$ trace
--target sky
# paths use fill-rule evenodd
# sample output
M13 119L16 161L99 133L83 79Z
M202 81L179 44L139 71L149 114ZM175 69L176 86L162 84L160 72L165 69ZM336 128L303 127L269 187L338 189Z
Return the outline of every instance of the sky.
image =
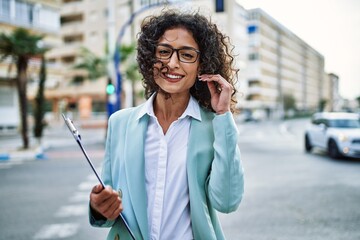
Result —
M328 73L333 73L339 76L339 81L340 95L345 98L349 99L353 99L360 96L360 0L238 0L236 1L246 9L260 8L266 12L284 26L299 37L324 56L325 62L325 71Z

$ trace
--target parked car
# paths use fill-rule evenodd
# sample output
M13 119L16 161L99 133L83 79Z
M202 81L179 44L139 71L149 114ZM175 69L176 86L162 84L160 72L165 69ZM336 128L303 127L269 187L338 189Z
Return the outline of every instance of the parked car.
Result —
M315 147L323 149L327 151L329 156L333 158L338 158L344 156L346 156L360 159L360 119L358 114L354 113L332 112L323 112L321 113L315 113L312 117L311 124L307 128L305 132L305 139L304 143L306 152L310 152Z

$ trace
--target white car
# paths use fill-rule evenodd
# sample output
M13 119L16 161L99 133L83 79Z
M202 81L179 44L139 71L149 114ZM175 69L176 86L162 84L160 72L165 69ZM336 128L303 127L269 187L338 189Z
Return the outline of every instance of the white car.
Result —
M313 114L311 123L306 130L305 135L305 149L308 153L315 147L321 148L327 151L330 157L337 158L344 156L356 158L360 158L360 119L358 114L354 113L332 112L322 112Z

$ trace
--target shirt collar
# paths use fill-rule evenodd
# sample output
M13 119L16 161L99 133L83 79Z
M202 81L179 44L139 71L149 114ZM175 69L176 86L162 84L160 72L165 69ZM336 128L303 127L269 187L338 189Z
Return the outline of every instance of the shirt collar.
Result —
M201 118L200 107L198 103L194 97L190 95L190 99L187 107L184 112L179 118L180 119L184 118L188 116L200 121L202 120ZM155 117L153 106L153 102L155 98L156 94L155 92L145 103L141 108L138 115L137 119L139 119L145 115L145 114Z

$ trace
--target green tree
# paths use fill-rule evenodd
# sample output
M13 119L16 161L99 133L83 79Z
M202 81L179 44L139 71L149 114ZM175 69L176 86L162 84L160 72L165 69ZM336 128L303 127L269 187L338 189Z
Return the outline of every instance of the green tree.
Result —
M293 95L289 94L285 94L283 98L284 109L285 111L293 109L294 111L296 108L296 101Z
M82 47L80 51L80 56L79 54L80 62L80 63L75 65L74 68L77 69L82 69L86 71L88 75L87 76L89 80L95 80L99 78L107 75L107 63L106 59L99 57L88 49L84 47ZM84 79L78 77L73 80L78 81L80 80L78 79Z
M23 148L26 149L29 147L28 129L27 114L27 71L29 60L33 57L43 54L45 50L39 46L39 42L43 39L43 36L34 34L32 34L25 29L21 28L16 28L13 32L9 34L3 33L0 34L0 59L1 61L5 59L10 58L16 66L16 72L17 70L15 81L19 99L20 110L21 128L21 132L23 144Z
M120 58L121 64L121 70L125 76L125 78L129 80L131 82L132 88L132 93L133 99L132 106L136 106L136 98L138 95L136 92L136 85L137 81L141 80L141 76L139 70L138 64L136 60L136 46L135 44L131 44L129 45L121 45L120 50L119 48L121 59Z
M357 101L358 106L360 109L360 97L359 95L356 99Z
M133 97L133 106L135 105L136 95L136 90L135 86L137 81L141 79L136 60L136 44L128 44L130 45L122 44L119 49L121 58L120 61L121 71L125 78L131 81L132 85ZM75 69L81 69L85 70L88 74L89 80L94 80L107 75L107 59L99 57L86 48L82 47L80 55L80 63L74 66ZM73 81L76 82L81 82L86 79L80 76L76 76Z
M319 100L318 107L320 112L323 112L325 109L327 102L327 100L323 98Z

